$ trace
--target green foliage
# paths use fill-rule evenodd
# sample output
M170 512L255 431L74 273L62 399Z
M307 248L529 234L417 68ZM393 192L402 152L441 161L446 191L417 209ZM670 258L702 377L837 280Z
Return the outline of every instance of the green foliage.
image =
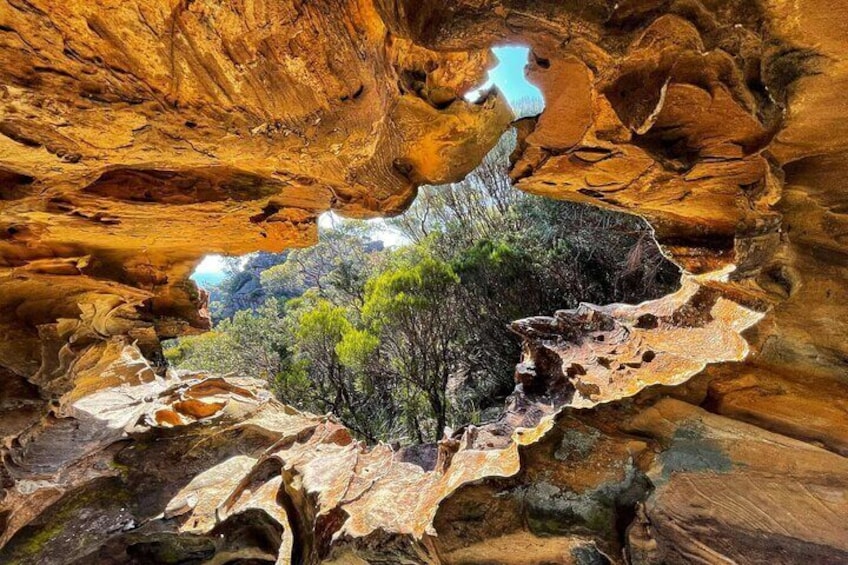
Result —
M459 279L448 264L431 257L425 257L413 265L402 265L386 271L369 280L366 286L366 296L362 311L364 318L379 326L401 316L414 316L416 312L423 311L435 307L455 285L459 283Z
M335 347L335 351L344 366L355 371L362 371L366 369L368 361L374 354L380 346L380 338L366 330L360 330L355 328L351 328L344 333L341 340Z
M301 358L299 359L292 359L290 363L280 369L276 374L271 382L272 387L276 393L278 398L291 405L305 409L310 409L309 405L304 403L303 399L307 399L313 386L310 376L309 364L308 359Z
M307 308L300 308L294 307L295 311L294 321L295 325L294 336L299 343L315 342L334 346L340 342L344 334L350 331L352 327L346 317L344 308L335 306L325 299L318 299Z
M525 276L532 263L532 259L527 253L504 241L493 241L486 238L477 242L470 247L459 251L453 259L452 264L464 284L474 280L488 279L491 274L496 274L501 281L510 283L519 282L521 278Z
M251 259L249 275L231 262L232 271L218 295L231 308L235 294L248 295L248 305L204 335L180 339L165 351L172 366L265 377L281 401L315 413L332 413L363 439L408 442L440 439L445 427L484 420L514 390L513 374L520 344L506 327L512 320L575 306L579 302L637 302L671 292L678 280L677 268L664 260L643 221L625 215L526 195L512 189L505 172L516 136L507 133L479 168L461 182L442 187L424 187L407 214L387 222L411 243L398 249L382 250L365 222L344 222L321 231L319 243L312 248L292 251L262 268L259 259Z
M286 261L261 272L261 287L271 296L296 296L308 289L313 289L322 297L337 303L343 303L353 300L361 300L361 293L376 250L382 248L372 240L371 231L366 223L359 221L347 221L334 228L321 230L318 243L314 247L290 251Z
M406 403L418 396L424 399L429 407L430 424L422 424L420 417L422 401L418 400L405 408L404 413L410 431L420 439L423 435L422 425L430 429L430 439L439 439L447 422L450 403L447 392L454 358L459 351L458 342L462 322L455 312L459 278L448 263L426 255L414 262L403 262L377 275L368 281L361 317L380 337L384 356L391 361L384 368L408 389ZM416 414L408 412L414 406Z
M225 320L208 333L179 339L175 346L166 349L164 353L170 363L184 369L209 371L220 373L238 373L271 379L289 362L284 331L285 325L280 312L281 305L272 298L255 312L240 311L230 320Z

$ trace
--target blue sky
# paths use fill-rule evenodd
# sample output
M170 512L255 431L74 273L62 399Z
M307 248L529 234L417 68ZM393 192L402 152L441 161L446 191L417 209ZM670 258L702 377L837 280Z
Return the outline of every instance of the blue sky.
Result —
M524 69L528 62L529 56L529 48L522 46L504 46L491 49L498 59L497 65L490 70L487 82L468 94L467 98L472 99L479 95L480 91L496 85L511 105L523 98L529 98L534 100L543 101L543 96L540 90L525 79Z
M470 100L475 99L481 91L496 85L511 105L524 98L528 98L539 101L543 100L541 91L525 79L524 70L529 58L529 48L521 46L505 46L492 48L499 62L489 73L487 82L465 95ZM224 278L222 257L218 255L209 255L199 264L191 278L202 286L219 283ZM385 238L388 245L396 244L397 235L385 229ZM320 220L322 226L327 227L333 223L334 219L329 213L322 216Z

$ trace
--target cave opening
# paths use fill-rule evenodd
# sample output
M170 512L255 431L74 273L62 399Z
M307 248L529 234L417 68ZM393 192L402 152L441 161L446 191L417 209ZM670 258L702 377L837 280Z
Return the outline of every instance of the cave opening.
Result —
M108 14L77 1L56 10L26 5L3 15L0 139L0 413L4 435L0 524L0 562L237 561L467 563L745 561L831 561L846 553L845 528L831 517L845 514L845 375L845 212L846 34L835 2L650 2L296 2L244 3L199 0L177 3L111 3ZM546 109L522 113L507 135L506 89L481 78L492 61L481 47L504 41L532 42L529 76L545 92ZM186 280L202 254L284 250L284 256L208 257L193 277L212 291L213 329L208 331L207 294ZM369 225L319 213L332 209L353 217L394 216L410 205L408 213Z
M314 247L238 257L207 256L194 272L193 279L210 293L210 312L215 325L211 332L170 343L165 352L173 368L262 376L282 402L312 413L332 413L361 439L409 445L431 443L451 435L454 429L498 420L518 383L521 394L546 394L550 378L572 379L580 370L578 364L560 368L557 355L548 354L552 364L531 369L520 360L523 328L519 320L588 303L638 303L668 295L679 287L680 270L663 256L648 225L640 218L583 204L558 201L517 191L508 172L519 133L511 127L472 172L459 182L419 188L417 198L405 212L393 218L352 221L329 211L318 219L319 242ZM524 75L531 49L513 44L492 49L497 60L485 83L465 94L468 102L479 102L495 87L510 105L517 119L538 117L544 110L544 97ZM653 351L639 353L641 359L653 359Z
M516 119L539 115L544 110L545 102L543 93L537 86L528 80L525 72L532 52L528 46L518 44L495 46L491 50L498 63L488 71L487 80L480 86L472 89L465 95L465 99L471 102L475 102L481 99L488 90L495 86L504 95Z
M639 303L667 295L679 288L680 270L663 255L646 223L639 218L586 205L563 202L515 191L506 174L515 135L508 132L477 170L457 184L423 187L410 209L398 217L373 222L328 216L319 221L319 242L311 248L218 259L227 271L217 284L207 285L214 328L209 332L168 343L164 352L174 368L258 376L267 379L279 400L311 413L335 413L359 438L415 445L439 440L444 430L491 422L502 416L505 402L528 371L521 363L522 327L513 322L585 303ZM524 382L527 394L542 392L549 384ZM574 377L580 364L561 368L563 378ZM425 374L417 365L422 359L437 370ZM654 351L638 353L646 365L653 361ZM557 373L556 368L536 366L532 373ZM444 405L443 420L436 423L434 413ZM433 388L440 392L436 399L426 396Z

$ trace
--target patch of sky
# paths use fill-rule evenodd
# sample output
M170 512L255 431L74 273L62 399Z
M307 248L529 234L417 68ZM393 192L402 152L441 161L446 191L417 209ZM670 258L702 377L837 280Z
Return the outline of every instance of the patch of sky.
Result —
M220 284L227 277L225 256L216 254L211 254L206 256L196 268L190 278L200 286L206 288ZM244 259L246 262L247 255Z
M544 106L544 100L542 92L534 85L528 81L525 75L525 68L529 61L530 49L525 46L514 45L497 47L492 49L498 61L497 65L489 71L487 81L482 85L466 94L466 99L474 101L492 86L496 86L519 118L538 113Z

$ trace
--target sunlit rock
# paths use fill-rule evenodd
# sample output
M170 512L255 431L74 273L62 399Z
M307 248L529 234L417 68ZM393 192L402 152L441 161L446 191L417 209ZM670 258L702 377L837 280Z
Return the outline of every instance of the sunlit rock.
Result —
M846 561L846 389L848 274L845 181L848 150L848 9L830 0L751 2L413 2L83 1L7 0L0 4L0 429L3 437L0 506L0 561L30 563L127 563L260 561L282 563L513 563ZM160 340L208 329L207 296L187 279L204 254L273 251L315 243L317 216L330 209L355 217L398 214L410 203L419 184L455 181L471 171L509 125L510 111L496 91L471 104L462 95L483 82L491 45L525 43L533 53L527 73L548 100L542 115L521 120L510 174L520 190L638 214L649 221L664 252L684 270L679 292L642 305L588 306L514 324L527 346L516 376L520 384L497 421L463 428L431 446L365 446L330 417L302 414L275 401L254 376L169 372L161 359Z

